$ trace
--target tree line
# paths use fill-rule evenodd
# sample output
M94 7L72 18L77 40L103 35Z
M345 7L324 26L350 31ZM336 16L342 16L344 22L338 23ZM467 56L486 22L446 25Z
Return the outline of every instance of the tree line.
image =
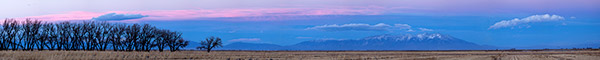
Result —
M188 45L189 41L184 40L181 36L182 34L178 32L165 29L160 29L148 24L131 24L113 23L92 21L70 22L44 22L37 20L26 19L25 21L18 21L14 19L5 19L0 29L0 50L98 50L105 51L103 50L125 51L143 51L158 50L162 52L163 50L176 51Z

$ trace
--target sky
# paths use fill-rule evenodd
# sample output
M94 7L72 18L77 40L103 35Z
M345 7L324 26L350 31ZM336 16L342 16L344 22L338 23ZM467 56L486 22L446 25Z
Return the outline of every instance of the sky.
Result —
M235 42L264 43L282 45L289 45L312 40L338 40L357 39L369 36L385 34L402 34L435 33L447 34L460 39L479 44L506 47L521 47L545 45L566 45L600 43L600 0L379 0L375 1L367 0L174 0L170 1L156 0L0 0L0 18L9 18L21 20L28 18L46 21L83 21L87 20L98 21L108 21L122 23L131 23L150 24L160 28L183 32L183 39L198 42L209 36L221 37L226 45Z

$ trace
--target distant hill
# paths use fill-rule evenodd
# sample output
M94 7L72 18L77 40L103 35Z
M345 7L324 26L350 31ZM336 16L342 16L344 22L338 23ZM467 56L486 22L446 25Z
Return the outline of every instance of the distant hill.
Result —
M361 39L355 40L331 40L311 41L303 42L298 44L289 46L290 49L299 50L462 50L485 49L491 46L483 46L479 45L469 42L465 41L446 35L439 34L435 33L435 34L424 33L422 34L415 34L395 35L391 35L387 34L367 37Z
M580 48L600 48L600 43L594 42L588 42L590 43L576 44L560 45L540 45L534 46L522 47L518 47L515 49L565 49Z
M224 45L224 47L220 48L216 48L216 50L278 50L283 48L283 46L273 44L261 43L250 43L238 42L234 42L236 43L227 44L229 45ZM189 45L181 49L190 50L198 50L195 48L201 46L199 42L190 41Z
M200 45L200 42L190 41L188 45L185 47L184 47L180 49L187 50L195 50L197 46L198 47L203 45Z
M226 50L279 50L283 48L283 46L273 44L259 43L251 43L235 42L237 43L232 43L228 45L225 45L224 48L219 48L217 49Z
M271 44L242 43L234 43L226 45L222 48L218 48L221 50L473 50L492 49L496 49L496 47L490 46L480 45L462 40L451 36L437 33L423 33L421 34L415 34L393 35L387 34L381 35L371 36L360 39L350 40L317 40L307 41L292 45L286 46L282 46Z

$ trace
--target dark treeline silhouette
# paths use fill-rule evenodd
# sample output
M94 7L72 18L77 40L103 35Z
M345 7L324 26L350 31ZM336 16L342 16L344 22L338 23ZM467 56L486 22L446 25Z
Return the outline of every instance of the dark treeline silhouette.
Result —
M176 51L188 45L189 42L181 38L181 33L164 29L159 29L155 27L148 24L141 25L139 24L125 24L101 22L90 21L76 22L64 22L52 23L44 22L37 20L33 20L27 19L24 21L18 21L14 19L5 19L1 27L0 32L0 50L95 50L134 51L143 51L158 50L162 52L163 50L167 49L171 51Z

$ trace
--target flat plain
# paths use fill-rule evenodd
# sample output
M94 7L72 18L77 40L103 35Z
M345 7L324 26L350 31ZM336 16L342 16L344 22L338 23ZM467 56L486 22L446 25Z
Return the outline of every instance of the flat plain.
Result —
M146 60L150 59L153 60L157 59L178 60L246 60L344 60L348 59L357 60L596 60L600 59L600 50L575 50L553 51L476 51L478 50L472 51L211 51L209 54L205 51L181 51L171 52L167 51L163 52L153 51L148 52L140 51L133 51L129 52L123 51L45 51L18 51L6 50L4 51L0 51L0 60L78 60L85 59L83 60L96 59L122 59L129 60L133 59L138 60Z

